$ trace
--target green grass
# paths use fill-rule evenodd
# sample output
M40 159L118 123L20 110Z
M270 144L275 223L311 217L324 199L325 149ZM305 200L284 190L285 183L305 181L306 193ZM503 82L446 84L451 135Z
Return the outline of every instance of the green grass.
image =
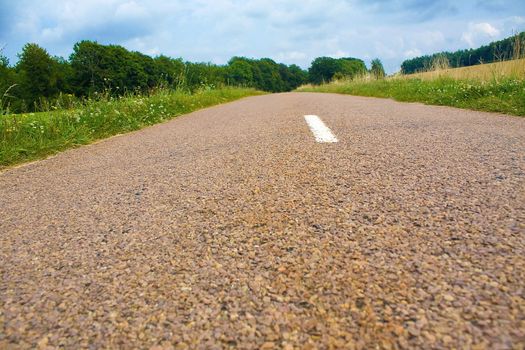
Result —
M469 80L458 80L445 77L432 80L425 80L410 78L394 78L382 80L361 80L346 82L338 82L317 86L307 86L301 87L296 91L313 92L326 92L355 95L388 98L408 102L421 102L426 104L450 106L468 109L503 113L521 116L525 116L525 79L507 78L489 81Z
M231 101L248 96L262 94L254 89L226 88L202 91L192 94L181 92L162 90L148 96L131 96L119 98L104 98L97 101L89 100L75 109L38 113L6 115L0 115L0 169L16 164L45 157L63 150L85 144L114 135L128 132L167 120L177 116L203 108Z

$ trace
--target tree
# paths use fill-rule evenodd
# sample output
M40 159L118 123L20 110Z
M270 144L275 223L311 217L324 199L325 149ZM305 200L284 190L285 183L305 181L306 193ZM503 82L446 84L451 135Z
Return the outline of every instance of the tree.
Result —
M525 41L525 32L523 32L511 37L485 45L475 49L460 50L453 52L442 52L431 55L426 55L406 60L402 63L401 68L403 74L409 74L432 69L432 63L441 56L446 57L450 63L450 67L454 68L474 65L482 63L487 63L507 60L520 57L515 54L516 47Z
M52 57L55 62L55 66L57 77L57 83L56 81L58 91L64 93L72 93L73 91L71 84L73 76L73 71L71 65L68 61L61 57Z
M0 96L4 94L6 90L16 83L15 81L16 79L14 70L9 66L9 61L7 57L3 56L0 51Z
M338 71L342 73L344 77L352 79L358 76L365 74L367 71L365 63L360 59L355 58L351 57L343 58L338 59L339 67Z
M134 71L129 71L139 77L140 77L138 82L131 82L136 86L134 87L144 91L153 88L160 85L160 81L158 80L157 69L154 59L147 55L143 54L139 52L132 52L128 54L131 59L135 64Z
M312 83L317 84L326 83L332 81L336 76L339 78L349 78L351 79L366 72L366 66L362 60L350 57L337 59L329 57L319 57L313 61L309 70L309 78Z
M75 44L73 48L73 52L70 57L70 61L73 71L73 86L75 86L75 92L79 95L85 96L96 91L101 91L104 87L104 75L102 67L102 60L104 55L102 46L96 42L90 41L82 41Z
M42 97L47 98L55 96L59 91L59 86L58 82L60 78L58 74L58 62L51 57L47 51L36 44L26 44L23 49L21 54L19 54L19 61L16 67L19 76L21 96L29 108L33 108L34 104Z
M279 72L279 66L276 62L268 58L264 58L257 61L256 60L256 64L259 69L261 73L261 77L260 81L256 82L256 87L262 90L272 92L276 92L285 91L285 88Z
M183 82L184 78L184 72L185 68L184 63L181 59L173 59L163 55L154 58L154 60L156 79L159 85L166 85L172 88L177 88L181 86Z
M299 67L295 65L287 66L284 64L278 64L271 59L267 58L256 60L243 57L233 57L228 64L228 83L236 85L254 87L261 90L272 92L279 92L292 90L306 82L307 78L307 73Z
M311 65L309 69L309 73L310 81L315 84L319 84L323 83L330 82L339 69L339 65L336 59L329 57L319 57L314 60Z
M0 50L0 114L8 112L11 108L11 104L17 100L13 100L14 95L15 96L18 89L17 82L17 78L15 70L9 66L9 62L8 58L2 55Z
M229 84L240 86L251 87L270 92L290 91L310 80L315 83L328 82L336 76L343 78L352 78L367 70L363 61L355 58L338 58L322 57L315 59L308 73L296 65L280 64L269 58L255 59L243 57L234 57L225 65L187 62L162 55L154 58L139 52L132 52L121 46L115 45L103 45L96 42L84 40L75 44L68 60L58 57L51 57L46 51L35 44L27 44L20 56L20 60L15 69L10 67L6 58L0 55L0 88L6 89L16 82L17 86L18 107L17 111L25 111L24 104L32 108L37 101L45 102L47 106L52 105L52 100L60 93L73 93L81 98L99 92L106 92L117 96L129 91L144 93L159 86L177 89L182 88L192 92L202 88L208 89Z
M211 88L213 86L220 86L226 83L227 75L226 68L223 66L219 66L209 63L199 63L185 62L185 87L191 91L197 90L203 87Z
M371 74L377 79L382 79L385 77L385 73L383 65L380 59L376 58L371 61Z
M109 91L110 93L119 95L127 91L146 91L159 83L156 79L157 74L154 60L150 57L137 52L131 52L121 46L115 45L101 45L96 42L86 41L82 41L74 45L73 53L70 57L71 65L73 69L73 80L77 95L88 95L94 92Z
M288 67L288 70L290 75L289 80L290 90L296 89L298 87L308 82L308 72L302 69L298 66L294 64L293 64Z
M229 83L240 86L253 87L254 85L254 77L253 73L252 66L248 59L241 57L234 57L229 61L228 66L228 79Z

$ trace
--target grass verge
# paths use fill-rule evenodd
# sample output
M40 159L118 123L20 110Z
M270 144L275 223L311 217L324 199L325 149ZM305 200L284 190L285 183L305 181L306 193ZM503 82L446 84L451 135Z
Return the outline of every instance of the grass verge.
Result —
M8 115L0 115L0 170L8 166L45 157L63 150L88 143L114 135L136 130L151 125L203 108L262 93L252 89L231 88L226 87L218 89L201 91L193 94L166 90L159 91L149 96L131 96L119 98L106 98L96 101L90 100L76 109L37 113Z
M398 101L411 102L421 102L426 104L452 106L461 108L502 113L521 116L525 116L525 78L504 78L489 81L471 80L459 80L448 77L441 77L431 80L425 80L417 78L404 78L393 78L381 80L371 80L341 81L318 86L304 86L296 90L306 92L325 92L387 98L392 98Z

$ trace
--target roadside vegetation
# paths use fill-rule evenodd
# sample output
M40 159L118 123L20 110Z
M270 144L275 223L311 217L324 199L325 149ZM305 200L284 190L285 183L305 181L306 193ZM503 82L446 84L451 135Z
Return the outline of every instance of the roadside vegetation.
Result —
M138 52L132 52L118 45L104 45L91 41L81 41L74 46L72 55L67 59L52 56L43 48L36 44L25 44L15 65L11 65L6 57L0 55L0 168L30 160L41 158L69 148L88 143L110 136L135 130L202 108L248 96L269 92L290 91L309 81L310 77L317 82L329 81L334 78L351 78L366 72L364 61L353 58L338 58L321 57L315 60L308 72L295 65L280 64L268 58L256 59L235 56L225 65L189 62L161 55L153 58Z
M15 65L10 65L7 58L0 54L0 169L7 166L47 156L63 150L114 135L135 130L202 108L265 92L290 91L307 81L307 72L294 65L279 64L269 59L232 58L227 65L186 62L181 59L164 56L152 57L114 45L102 45L92 41L81 41L74 46L72 55L67 59L52 56L43 48L36 44L28 44L24 46Z
M324 92L387 98L392 98L398 101L409 102L421 102L426 104L450 106L469 109L503 113L521 116L525 116L525 79L505 79L498 81L459 80L446 77L442 77L432 80L423 80L419 78L394 78L381 80L365 79L350 81L339 81L329 84L317 86L303 86L297 91L308 92Z
M225 87L218 89L201 89L193 93L163 89L153 91L148 95L130 95L114 97L107 93L79 102L75 102L73 108L54 111L22 114L13 114L0 116L0 168L30 160L41 158L69 148L88 143L114 135L135 130L167 120L176 116L214 105L261 93L254 89L230 87Z
M352 79L333 79L330 83L317 85L313 84L304 85L296 91L311 92L326 92L387 98L408 102L420 102L428 104L452 106L462 108L503 113L521 116L525 116L525 33L521 33L512 38L488 45L476 50L468 50L447 54L441 54L410 60L410 65L403 63L402 67L417 65L426 66L428 70L405 75L401 73L385 78L380 60L374 60L370 71ZM458 63L464 55L482 54L485 58L492 47L494 57L512 58L507 61L498 61L493 63L472 65L456 68L452 68L448 57L455 57ZM507 46L501 52L502 43ZM427 57L432 57L432 61L427 61Z
M269 92L290 91L307 82L308 76L306 71L295 65L279 64L269 58L251 59L243 57L233 57L226 65L186 62L179 58L172 58L161 55L153 58L138 52L132 52L119 45L104 45L91 41L82 41L74 45L73 52L68 59L53 56L37 44L26 44L19 55L19 60L15 65L11 65L6 57L0 56L0 90L2 114L49 111L64 108L73 101L91 98L96 94L104 93L116 97L128 94L147 94L153 89L163 88L192 93L206 87L217 88L225 86L247 87Z
M114 45L104 45L91 41L81 41L74 46L72 55L67 59L53 56L36 44L25 44L15 65L10 65L8 59L0 54L0 168L38 158L113 135L139 129L191 111L263 92L304 91L327 92L391 98L401 101L419 102L520 115L525 115L525 32L513 37L475 49L419 57L403 62L401 73L387 77L380 59L373 59L369 70L361 59L350 57L342 58L320 57L315 59L308 70L292 65L279 64L269 58L255 59L234 56L226 65L189 62L165 56L152 57Z

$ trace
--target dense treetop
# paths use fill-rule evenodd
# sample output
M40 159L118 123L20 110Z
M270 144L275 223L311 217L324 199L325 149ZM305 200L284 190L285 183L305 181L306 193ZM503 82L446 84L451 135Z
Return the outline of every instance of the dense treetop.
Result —
M279 92L290 91L307 82L317 84L343 78L353 78L368 71L363 60L355 58L339 58L321 57L314 60L310 69L306 71L296 65L285 65L268 58L254 59L243 57L233 57L226 65L186 62L179 58L171 58L163 55L151 57L138 52L130 51L119 45L103 45L93 41L81 41L74 45L73 52L68 59L51 56L45 49L35 44L26 44L19 55L19 61L12 67L4 56L0 56L0 93L8 92L1 103L9 103L10 110L14 112L38 111L57 104L52 102L64 94L73 98L83 98L103 93L115 96L131 93L146 93L160 87L174 89L181 89L192 92L200 89L219 87L224 85L250 87L269 92Z
M309 76L311 83L318 84L329 82L334 79L339 79L345 77L353 78L359 75L365 74L367 70L365 64L362 60L355 58L341 58L337 59L329 57L319 57L314 60L309 70Z
M319 57L314 60L307 72L296 65L286 65L267 58L255 59L243 57L233 57L226 65L186 62L181 59L164 56L151 57L135 51L130 51L119 45L103 45L93 41L81 41L74 45L73 52L68 59L51 56L44 48L32 43L26 44L19 55L19 61L14 65L10 65L7 58L0 54L0 111L5 109L7 103L11 112L22 112L42 110L56 105L56 100L65 95L74 98L83 98L102 93L118 96L128 93L146 93L158 88L180 89L192 92L202 89L207 89L228 85L233 86L250 87L269 92L279 92L290 91L305 83L320 84L329 82L335 79L351 79L369 72L376 80L385 77L383 65L379 59L372 60L370 72L361 59L349 57L343 58ZM459 67L510 59L516 56L516 51L525 52L525 31L513 37L491 43L476 49L461 50L454 52L445 52L419 57L404 61L401 67L403 73L407 74L430 69L437 59L444 60L452 67Z

